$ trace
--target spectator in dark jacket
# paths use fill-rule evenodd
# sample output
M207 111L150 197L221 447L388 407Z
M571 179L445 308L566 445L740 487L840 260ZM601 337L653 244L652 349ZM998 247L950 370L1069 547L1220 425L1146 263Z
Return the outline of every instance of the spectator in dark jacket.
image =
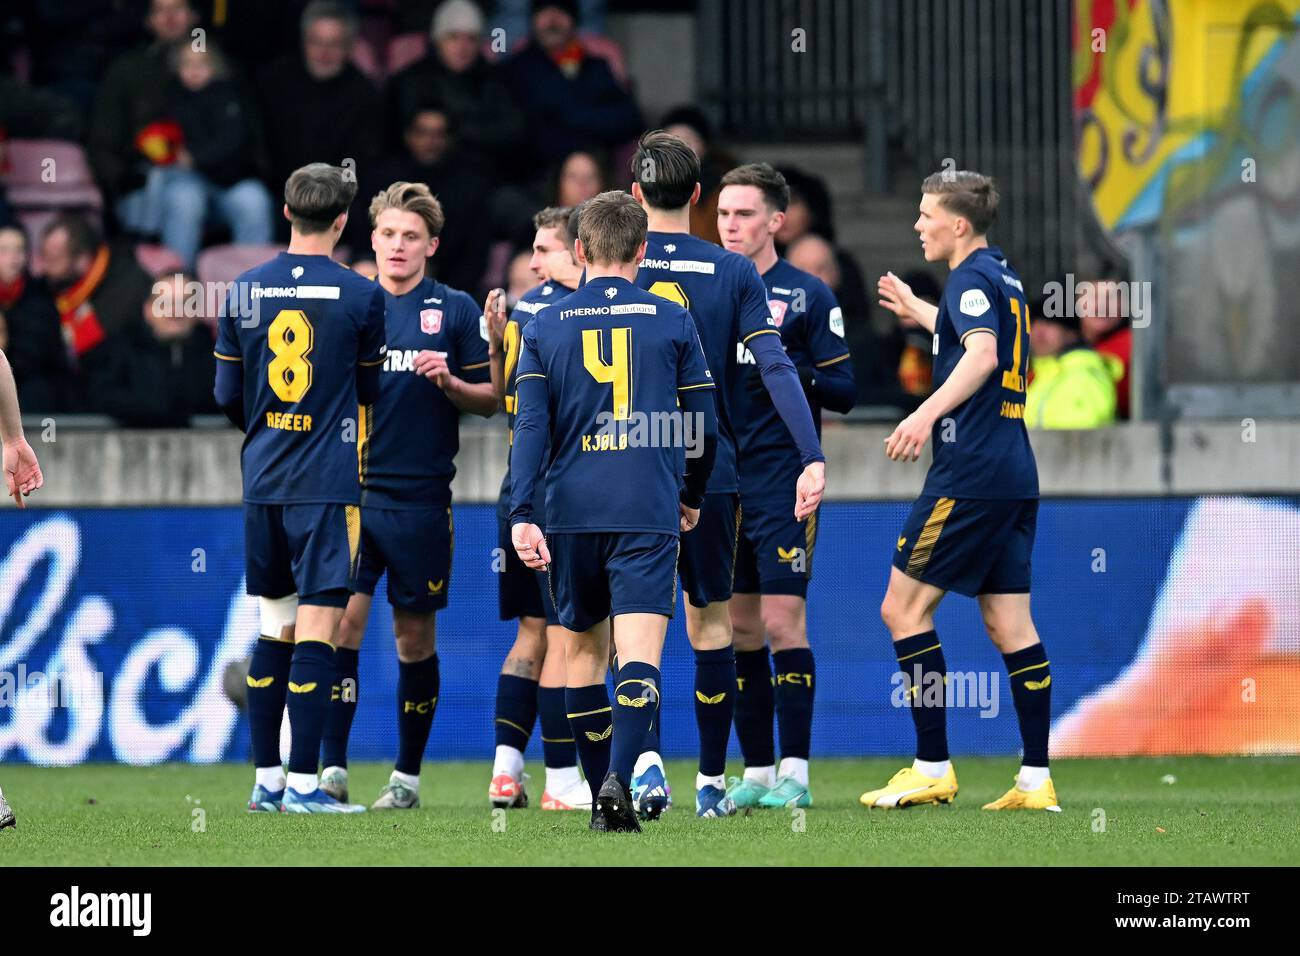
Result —
M491 232L485 211L490 186L471 161L459 154L457 134L448 113L431 103L416 110L406 125L403 150L366 169L344 233L354 261L371 260L369 205L375 194L397 181L426 183L442 205L446 225L441 234L437 255L429 261L439 280L477 296L479 283L486 269Z
M154 125L164 118L170 86L169 48L188 37L198 18L187 0L151 0L147 25L154 39L148 46L114 59L103 78L92 114L88 140L88 158L99 184L123 227L139 235L157 235L162 224L158 193L161 167L150 159L146 150L165 147L165 139Z
M439 102L457 129L458 149L490 178L500 174L506 164L500 161L514 154L525 142L524 118L513 98L500 66L488 63L482 58L483 15L471 0L445 0L432 19L433 51L397 74L390 80L390 119L403 124L423 103Z
M166 109L179 128L180 142L174 162L164 173L161 197L163 211L162 240L192 270L210 211L229 228L235 243L270 243L273 234L271 196L259 177L265 170L260 129L249 100L227 70L224 56L214 44L201 51L184 41L172 49L172 62L175 75Z
M60 318L53 299L42 282L31 277L27 269L29 256L27 237L21 226L0 227L0 314L4 340L0 348L9 358L24 409L30 412L51 412L64 410L71 398L71 371L68 353L61 331Z
M532 37L528 44L505 64L515 97L524 109L536 158L544 169L576 149L598 147L611 151L637 136L643 129L642 114L631 96L616 80L605 60L585 54L576 34L576 2L572 0L538 0L533 4Z
M360 179L367 167L382 155L384 140L383 104L378 90L348 61L359 24L348 6L334 0L313 0L302 13L302 52L288 55L269 65L259 77L259 96L270 161L269 186L277 196L293 170L313 162L326 162L353 168ZM287 237L288 222L277 216L277 228Z
M186 277L179 275L155 284L144 300L143 315L114 335L86 359L89 410L107 414L129 427L183 427L193 415L217 413L212 387L215 379L212 331L188 305L203 296L186 296Z
M64 338L76 360L134 321L139 306L152 287L154 279L142 269L136 258L134 246L123 239L107 245L87 216L75 213L62 213L47 225L41 239L40 257L45 277L54 294Z

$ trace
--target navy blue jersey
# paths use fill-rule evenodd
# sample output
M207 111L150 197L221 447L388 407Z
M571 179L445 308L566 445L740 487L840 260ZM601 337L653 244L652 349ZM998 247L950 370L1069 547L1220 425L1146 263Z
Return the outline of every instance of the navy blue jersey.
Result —
M841 310L831 290L819 279L780 258L761 278L767 291L768 305L787 353L795 367L813 369L820 383L839 386L852 406L853 378ZM751 352L741 341L734 344L735 373L729 386L739 455L740 490L746 496L793 495L795 485L803 469L798 449L771 400L756 400L752 389L757 387L760 375ZM820 435L821 407L815 388L810 400L813 419Z
M413 371L416 354L425 350L444 352L451 373L472 385L490 380L485 326L480 310L469 295L426 277L412 290L398 297L385 290L387 357L382 369L378 401L364 409L359 455L363 505L387 508L426 508L450 501L450 485L455 473L454 460L459 447L459 411L438 385Z
M753 264L747 258L689 234L652 231L647 234L647 250L636 277L638 286L686 308L694 318L709 369L715 374L719 432L717 458L708 483L708 493L733 493L739 490L734 419L730 406L731 390L729 379L736 364L732 361L737 341L743 344L762 334L779 334L768 305L766 291Z
M376 284L322 255L301 255L285 253L242 274L219 320L215 352L219 361L240 363L247 426L242 455L244 501L261 504L308 503L358 504L359 490L356 468L358 413L357 370L360 365L376 366L384 362L384 297ZM240 314L240 294L251 296L252 314Z
M504 364L504 393L503 402L508 428L508 442L513 443L513 432L517 399L516 376L523 330L538 311L561 300L573 290L556 282L545 282L521 295L507 321L503 336ZM502 482L498 503L498 512L503 520L508 516L511 479L509 457L507 457L507 468ZM543 487L540 482L534 502L534 523L545 528Z
M556 282L545 282L525 292L516 303L507 321L503 336L504 362L504 406L508 428L512 431L514 426L515 412L516 374L523 331L537 312L569 295L572 290Z
M714 388L693 319L683 308L639 289L624 279L603 277L592 280L558 304L538 312L525 329L516 380L521 383L533 377L545 381L551 447L546 456L546 532L636 531L679 535L679 499L684 459L681 440L664 440L662 424L678 417L678 391ZM511 507L525 503L525 482L516 473ZM517 428L522 429L530 411L526 402L517 408Z
M1023 418L1030 346L1028 309L1021 280L1009 266L999 248L987 248L975 250L950 273L938 312L934 335L934 389L943 385L964 353L964 338L976 331L990 332L997 337L998 365L978 390L936 423L932 434L933 460L921 494L957 498L1020 499L1038 497L1039 489L1036 465Z

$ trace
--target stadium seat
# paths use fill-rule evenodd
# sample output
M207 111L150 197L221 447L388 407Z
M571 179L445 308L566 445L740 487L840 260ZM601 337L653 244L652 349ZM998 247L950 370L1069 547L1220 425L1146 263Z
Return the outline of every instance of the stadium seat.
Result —
M390 77L419 60L426 54L428 48L426 34L412 32L396 35L388 41L385 58L387 72Z
M142 243L137 245L135 250L137 262L144 271L151 276L156 277L184 272L184 263L181 257L169 247L159 244L146 244Z
M268 260L283 251L284 246L276 244L228 244L210 247L201 251L197 257L196 270L199 282L232 282L243 272Z
M18 208L41 209L84 208L98 210L103 206L102 196L93 179L85 153L78 143L55 140L16 139L9 142L6 151L10 170L3 177L10 203ZM47 167L53 171L53 182L43 179Z

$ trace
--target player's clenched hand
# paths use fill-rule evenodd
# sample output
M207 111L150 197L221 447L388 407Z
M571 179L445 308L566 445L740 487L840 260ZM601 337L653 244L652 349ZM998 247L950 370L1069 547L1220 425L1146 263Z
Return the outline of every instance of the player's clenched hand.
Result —
M507 321L506 312L506 297L505 290L500 288L494 288L487 295L484 306L484 314L486 318L489 338L489 346L494 351L499 350L503 347L504 333Z
M900 318L905 320L916 321L915 308L916 297L908 284L891 272L887 273L879 278L877 288L880 305Z
M797 481L795 512L796 520L802 521L815 512L821 502L825 487L825 462L814 462L807 465Z
M23 497L43 486L43 476L35 455L25 438L20 438L3 444L3 468L7 490L20 508L25 508Z
M680 522L680 530L683 532L688 532L695 528L698 523L700 515L700 508L690 508L683 503L679 502Z
M535 570L543 570L550 564L551 558L542 530L535 524L522 522L513 525L511 529L512 543L520 560L528 567Z
M933 422L918 413L913 413L896 427L894 431L885 441L885 450L888 457L892 460L916 461L920 456L922 450L932 431Z
M447 353L433 350L422 350L416 354L413 366L416 373L425 377L440 387L445 389L453 377L446 360Z

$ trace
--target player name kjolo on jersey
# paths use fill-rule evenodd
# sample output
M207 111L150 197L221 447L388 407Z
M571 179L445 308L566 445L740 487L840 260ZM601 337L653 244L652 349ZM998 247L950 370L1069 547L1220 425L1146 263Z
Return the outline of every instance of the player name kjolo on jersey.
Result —
M682 272L708 274L715 274L715 263L706 261L692 260L670 260L645 258L641 262L638 267L656 269L663 269L673 272Z
M567 309L562 309L559 314L561 320L574 316L617 315L630 314L657 314L657 306L649 303L628 303L608 306L578 307Z

